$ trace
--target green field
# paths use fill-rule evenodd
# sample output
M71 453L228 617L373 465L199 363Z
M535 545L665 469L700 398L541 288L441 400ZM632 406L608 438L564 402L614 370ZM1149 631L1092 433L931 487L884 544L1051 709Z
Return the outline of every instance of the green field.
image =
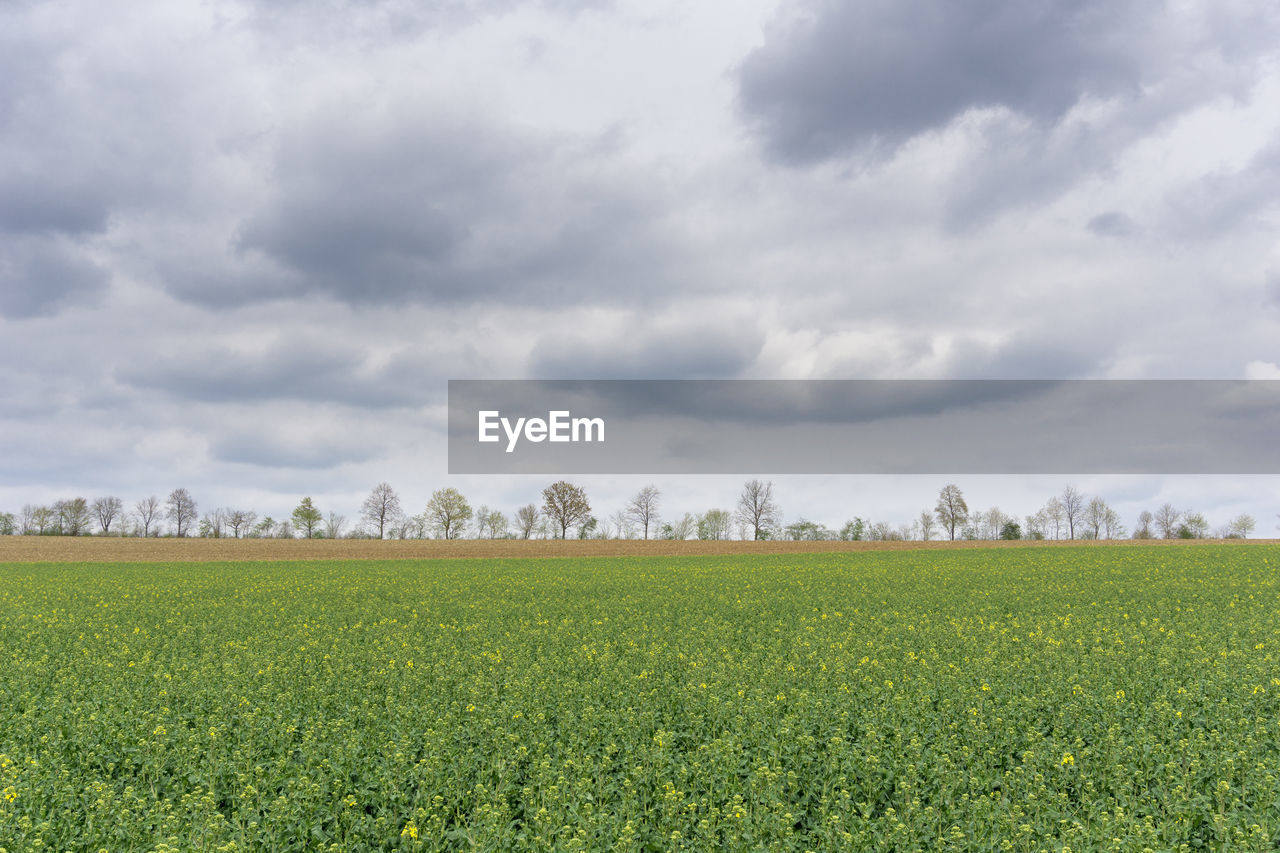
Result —
M878 552L803 556L207 564L0 564L0 847L17 850L591 849L1272 850L1280 840L1280 546L1206 546Z

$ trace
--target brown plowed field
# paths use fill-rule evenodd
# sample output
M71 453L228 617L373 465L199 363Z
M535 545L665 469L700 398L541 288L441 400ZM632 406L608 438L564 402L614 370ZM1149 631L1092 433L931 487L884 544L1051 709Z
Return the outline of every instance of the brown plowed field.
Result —
M915 549L940 549L986 547L1054 547L1101 544L1113 545L1154 544L1174 546L1204 544L1221 540L1121 540L1094 543L1086 541L944 542L851 542L829 541L807 542L579 540L391 540L157 539L84 537L0 536L0 562L135 562L423 559L454 558L507 558L773 554ZM1236 540L1236 544L1276 543L1280 540Z

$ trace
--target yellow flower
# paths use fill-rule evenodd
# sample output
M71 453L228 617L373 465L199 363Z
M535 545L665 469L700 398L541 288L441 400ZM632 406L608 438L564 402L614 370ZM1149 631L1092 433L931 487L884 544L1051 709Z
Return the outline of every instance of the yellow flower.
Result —
M1061 762L1062 766L1069 767L1074 765L1074 756L1070 753L1065 753L1062 758Z
M411 821L402 829L401 837L407 836L411 839L417 839L418 835L418 829L415 823Z

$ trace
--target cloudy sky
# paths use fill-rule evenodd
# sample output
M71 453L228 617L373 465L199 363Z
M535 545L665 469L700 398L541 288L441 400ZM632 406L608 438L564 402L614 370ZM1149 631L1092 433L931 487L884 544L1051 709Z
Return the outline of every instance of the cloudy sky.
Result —
M535 497L545 478L447 477L444 433L447 378L1280 378L1280 6L1231 0L1090 0L1068 4L1034 0L739 0L717 3L539 0L110 3L14 1L0 5L0 510L76 494L139 497L186 485L205 508L235 504L282 516L305 494L351 516L374 482L390 480L414 512L443 484L508 510ZM1076 485L1107 497L1128 515L1165 500L1205 510L1214 524L1247 510L1274 536L1280 478L1081 477ZM939 477L778 477L783 511L837 525L853 514L900 522L934 501ZM973 477L961 481L973 504L1030 513L1063 479ZM669 514L731 504L741 477L664 478ZM642 478L587 478L601 516L615 510Z

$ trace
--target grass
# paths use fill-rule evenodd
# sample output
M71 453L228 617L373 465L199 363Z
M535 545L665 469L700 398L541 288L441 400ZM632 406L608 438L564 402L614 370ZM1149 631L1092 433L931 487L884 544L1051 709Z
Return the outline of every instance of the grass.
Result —
M1280 839L1280 601L1277 597L1277 545L1191 547L1085 547L875 551L821 554L376 561L0 565L0 848L95 850L534 849L1271 850Z

